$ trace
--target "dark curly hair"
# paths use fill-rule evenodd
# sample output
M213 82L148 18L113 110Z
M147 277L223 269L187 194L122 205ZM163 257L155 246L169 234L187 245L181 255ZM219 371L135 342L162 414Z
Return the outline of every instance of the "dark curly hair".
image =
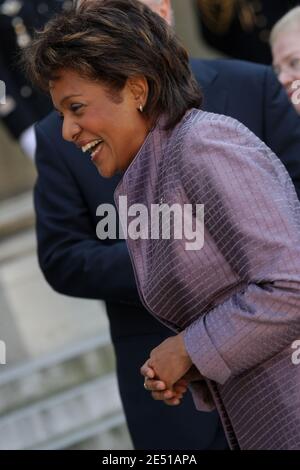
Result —
M141 75L147 79L149 90L148 100L144 110L145 116L154 122L164 112L168 117L165 129L173 128L180 120L188 109L201 107L202 95L189 67L188 54L176 36L172 28L161 18L145 5L137 0L96 0L83 2L80 6L58 15L49 21L42 31L36 32L33 41L24 51L22 60L26 73L33 83L44 90L49 92L49 81L57 79L62 69L70 69L90 80L94 80L106 85L110 93L119 94L129 77Z

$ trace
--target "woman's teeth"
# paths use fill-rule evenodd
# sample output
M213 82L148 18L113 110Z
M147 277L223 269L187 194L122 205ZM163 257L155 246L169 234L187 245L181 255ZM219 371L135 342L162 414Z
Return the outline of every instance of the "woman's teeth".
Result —
M82 146L82 150L84 153L91 149L100 143L101 143L104 141L100 139L97 140L93 141L89 143L83 147Z
M103 141L99 141L101 142L96 146L95 150L91 153L91 159L93 159L96 155L98 153L99 149L100 148Z

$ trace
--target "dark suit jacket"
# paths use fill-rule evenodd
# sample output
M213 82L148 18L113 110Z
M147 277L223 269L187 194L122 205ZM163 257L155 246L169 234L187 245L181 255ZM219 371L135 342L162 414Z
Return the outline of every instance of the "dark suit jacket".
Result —
M154 402L143 389L139 369L153 347L171 333L146 312L139 301L131 265L125 242L99 241L96 237L96 208L103 202L113 203L113 191L120 178L102 179L87 157L72 144L63 141L61 134L61 123L56 113L52 113L36 126L38 179L35 189L35 205L37 213L38 254L41 268L46 278L55 290L67 295L106 300L107 308L116 355L120 390L129 428L136 448L187 449L222 448L226 446L217 413L208 414L195 412L189 396L179 408L170 408L161 403ZM208 61L192 60L192 67L205 95L204 106L206 110L227 114L241 121L262 139L282 159L294 181L300 195L300 120L289 103L287 97L269 68L241 62L227 61Z
M11 11L4 13L3 5L10 3L5 0L0 0L0 33L2 38L5 38L5 46L3 41L1 45L0 56L0 79L5 81L7 96L14 100L15 106L9 113L5 114L0 112L0 116L3 122L14 137L19 138L22 132L34 124L34 122L44 117L51 111L52 107L51 102L46 95L33 88L25 76L21 68L18 64L19 56L21 50L18 44L18 32L23 30L24 26L28 34L32 37L34 29L41 29L44 24L56 13L60 12L62 8L67 6L67 0L53 0L50 2L44 2L41 0L28 0L25 2L15 2L11 2ZM22 21L23 27L19 28L13 26L14 21ZM23 93L26 89L27 93Z

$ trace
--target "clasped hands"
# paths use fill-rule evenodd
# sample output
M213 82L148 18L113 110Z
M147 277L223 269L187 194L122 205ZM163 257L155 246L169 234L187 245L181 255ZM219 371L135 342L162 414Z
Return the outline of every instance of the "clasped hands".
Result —
M141 373L144 377L145 382L144 387L151 392L152 396L155 400L162 400L168 405L174 406L179 405L188 388L189 383L193 381L203 380L203 377L193 364L184 345L183 332L173 337L168 338L152 351L149 358L140 369Z

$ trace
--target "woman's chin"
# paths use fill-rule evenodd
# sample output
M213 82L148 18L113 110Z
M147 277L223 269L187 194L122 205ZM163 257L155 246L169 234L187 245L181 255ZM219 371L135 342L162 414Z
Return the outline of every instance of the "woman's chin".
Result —
M112 170L114 169L105 168L104 166L96 165L97 170L100 175L101 176L105 178L109 178L113 177L116 173L117 172Z

